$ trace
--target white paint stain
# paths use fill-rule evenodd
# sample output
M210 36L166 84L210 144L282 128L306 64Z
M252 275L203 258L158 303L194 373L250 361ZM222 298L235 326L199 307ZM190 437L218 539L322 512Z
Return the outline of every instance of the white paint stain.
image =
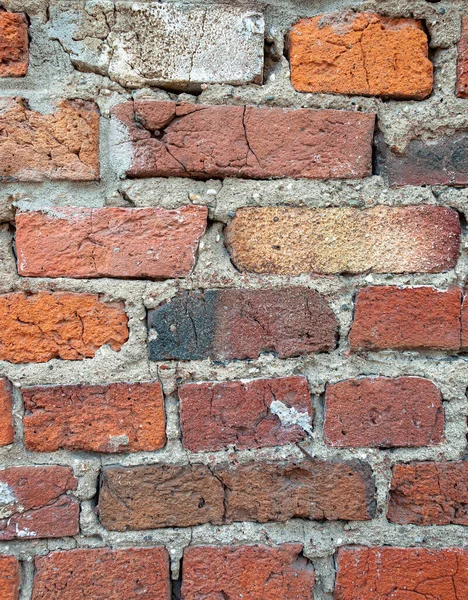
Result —
M288 407L282 402L278 400L274 400L270 406L270 411L280 419L280 421L283 426L292 426L296 425L302 428L308 435L312 435L312 420L310 415L305 411L300 413L295 407Z

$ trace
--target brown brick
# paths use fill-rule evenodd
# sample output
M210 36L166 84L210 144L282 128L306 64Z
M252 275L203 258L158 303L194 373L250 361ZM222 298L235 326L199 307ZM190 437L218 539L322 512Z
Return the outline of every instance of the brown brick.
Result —
M16 242L19 274L24 276L85 278L96 277L126 277L161 279L187 276L193 267L198 243L206 228L207 208L199 206L187 206L173 210L158 208L56 208L34 212L18 213L16 217Z
M115 145L119 147L119 152L126 150L133 161L126 174L131 177L178 176L193 177L203 179L233 177L261 179L272 177L284 177L322 179L361 178L371 175L372 143L375 114L329 110L292 109L245 106L209 106L184 103L149 101L136 101L117 105L113 110L114 132L111 142L111 154Z
M372 13L348 13L322 15L298 21L290 33L290 55L292 84L297 91L356 95L383 96L388 98L422 100L431 94L433 86L433 66L428 57L428 39L421 22L413 19L388 18Z
M444 416L441 393L437 387L429 380L417 377L388 378L384 377L369 377L360 379L349 379L326 387L326 414L324 428L325 443L331 446L355 448L360 447L416 447L442 443L444 427Z
M459 186L468 185L468 132L461 130L454 133L445 135L437 134L428 139L412 138L402 152L386 144L381 134L376 135L376 173L387 177L390 186L418 186L441 185Z
M76 360L93 357L97 349L107 343L117 352L128 339L127 317L121 303L104 303L97 295L59 292L55 293L40 292L29 296L23 293L14 293L0 296L0 359L15 363L46 362L54 358L69 360Z
M12 414L12 406L11 385L7 379L3 378L0 381L0 446L4 446L13 443L14 439L14 430Z
M165 427L164 400L160 382L127 384L50 386L29 388L22 389L25 406L25 415L23 419L25 443L30 450L42 452L51 452L62 449L103 452L121 452L152 451L162 448L166 442Z
M43 114L29 109L26 101L18 98L1 98L0 103L0 181L39 182L45 180L60 180L91 181L99 178L99 159L98 155L99 137L99 113L95 103L78 100L62 100L54 114Z
M457 88L457 95L462 98L468 98L468 16L462 19L462 33L459 44Z
M152 360L194 360L210 358L217 360L256 358L263 352L276 352L281 359L316 352L326 352L335 348L338 332L336 317L324 297L314 290L298 286L286 286L282 288L273 288L258 290L232 289L183 292L149 313L148 324L150 331L150 356Z
M284 544L277 547L259 546L189 547L184 551L183 568L182 600L197 600L211 598L234 598L254 600L283 600L287 599L302 600L312 600L314 587L314 573L311 563L301 555L302 548L301 544Z
M122 467L105 467L102 472L99 505L100 520L106 529L118 531L148 529L167 527L188 527L210 522L222 523L224 494L222 484L205 465L182 466L162 465L152 465L128 468Z
M77 481L70 468L59 466L43 466L39 467L12 467L0 471L1 508L0 519L0 540L48 538L57 538L77 535L79 531L79 503L66 492L77 489Z
M438 272L454 268L458 260L461 232L458 214L450 208L434 206L420 206L398 207L379 206L366 210L351 208L331 208L321 209L272 207L262 208L241 208L227 229L226 241L235 265L240 271L293 275L310 272L325 274L374 272L381 273L428 272Z
M182 437L183 446L192 451L220 450L232 445L239 449L279 445L302 440L311 432L312 422L312 413L309 388L306 378L297 376L271 379L260 379L247 381L209 382L196 383L183 385L179 389Z
M19 564L18 560L14 557L10 556L0 556L0 600L18 600L19 596L20 577Z
M102 524L106 529L118 531L148 529L164 527L185 527L205 523L217 524L248 521L264 523L270 521L287 521L292 518L319 520L369 520L375 515L375 487L370 467L357 461L341 462L328 462L317 460L309 460L298 463L252 463L229 468L219 467L210 469L202 465L180 467L165 465L125 468L107 467L103 469L101 490L99 497L99 511Z
M401 524L434 525L445 525L449 524L468 525L468 464L465 460L456 462L426 462L397 465L393 468L393 472L388 513L388 519L392 522Z
M81 598L96 600L171 600L169 562L167 550L161 547L149 548L109 549L111 548L84 549L56 552L35 559L36 571L32 596L33 600L77 600Z
M352 548L341 548L338 553L336 586L334 600L415 600L419 599L436 600L456 600L468 597L468 581L466 574L468 567L468 553L460 548L429 549L421 548L399 548L381 547L373 548L356 547Z
M316 520L342 520L363 521L371 519L375 514L375 488L370 467L366 464L357 461L339 462L329 462L318 460L307 460L302 462L280 465L269 463L246 464L234 469L217 470L217 475L229 491L226 505L225 522L250 521L264 523L270 521L287 521L292 518Z
M457 287L444 292L430 287L399 288L393 286L367 287L360 291L357 297L355 315L350 335L350 345L353 350L379 350L384 349L407 350L439 349L448 350L458 350L460 346L460 326L461 292Z
M26 16L22 13L0 12L0 77L20 77L26 75L28 70L29 56L28 24Z

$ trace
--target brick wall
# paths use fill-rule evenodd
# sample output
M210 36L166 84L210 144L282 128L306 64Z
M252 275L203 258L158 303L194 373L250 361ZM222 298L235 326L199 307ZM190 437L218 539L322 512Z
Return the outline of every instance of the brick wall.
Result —
M468 597L468 464L467 458L468 244L468 7L465 0L266 0L262 1L0 0L0 600L418 600L460 600Z

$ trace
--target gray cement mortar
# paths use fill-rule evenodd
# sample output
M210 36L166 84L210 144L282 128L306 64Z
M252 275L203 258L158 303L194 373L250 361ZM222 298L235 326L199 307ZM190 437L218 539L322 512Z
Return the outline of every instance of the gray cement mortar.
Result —
M21 600L30 599L34 572L33 558L53 550L105 546L120 547L165 545L171 554L173 578L178 578L183 549L190 544L276 544L289 541L300 542L316 570L316 600L331 600L335 575L334 552L345 544L441 547L468 547L466 528L458 526L432 527L400 526L389 523L384 516L393 464L417 460L458 460L466 455L468 356L464 354L393 352L348 354L347 337L352 320L355 295L359 289L368 285L432 285L440 289L465 285L468 272L468 233L463 226L461 254L456 269L441 274L340 276L329 278L304 275L297 277L245 275L234 269L224 245L224 229L239 207L279 205L312 207L434 204L453 207L464 217L468 215L468 189L413 187L389 190L383 178L374 176L362 181L317 181L297 180L251 181L229 179L203 182L183 179L120 180L119 155L109 159L109 109L130 97L176 99L198 103L330 108L374 112L387 142L404 149L412 135L427 136L468 127L468 101L455 98L456 60L461 15L468 15L466 0L442 0L434 4L423 0L277 0L261 2L223 2L262 11L266 19L267 61L264 85L204 85L199 95L152 89L127 90L99 73L77 71L60 41L52 39L47 0L3 0L0 4L11 10L28 12L31 24L31 64L26 78L0 80L1 95L26 97L33 109L49 112L60 97L94 99L101 109L101 181L87 183L0 184L0 292L56 290L99 293L107 300L124 300L129 319L130 338L119 353L103 346L93 359L20 365L0 362L0 376L6 376L14 383L15 444L0 449L1 466L56 464L71 466L80 481L76 496L82 503L80 536L54 540L22 540L0 544L0 552L23 558ZM95 514L98 473L102 465L219 463L300 458L305 454L327 459L359 458L371 464L377 487L377 518L367 523L326 523L295 520L280 524L237 523L229 525L119 533L103 530ZM110 279L90 280L23 278L17 276L14 253L14 212L56 206L152 206L175 207L190 203L208 206L210 222L200 246L195 269L188 279L157 282ZM173 297L180 289L242 287L251 289L303 284L326 295L340 322L340 345L333 353L283 360L266 353L256 360L216 364L208 360L176 363L155 363L148 361L146 311ZM435 90L429 99L421 102L385 101L372 98L297 93L292 89L283 41L289 28L300 17L342 10L374 10L384 15L423 18L430 37L431 57L435 66ZM166 399L168 445L159 452L116 455L63 452L38 454L23 449L21 386L84 383L134 382L161 379ZM177 389L180 382L282 376L302 373L309 381L315 414L313 435L300 444L268 449L198 453L185 452L180 442ZM326 384L361 375L412 375L430 378L442 391L446 416L445 439L440 446L420 449L352 450L327 448L323 443L324 393ZM208 6L220 1L205 0L193 3Z

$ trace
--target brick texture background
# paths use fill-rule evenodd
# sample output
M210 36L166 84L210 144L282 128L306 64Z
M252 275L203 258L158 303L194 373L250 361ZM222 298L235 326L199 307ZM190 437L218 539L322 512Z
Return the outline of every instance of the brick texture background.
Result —
M468 416L468 6L466 0L183 0L0 0L0 600L459 600L467 598Z

